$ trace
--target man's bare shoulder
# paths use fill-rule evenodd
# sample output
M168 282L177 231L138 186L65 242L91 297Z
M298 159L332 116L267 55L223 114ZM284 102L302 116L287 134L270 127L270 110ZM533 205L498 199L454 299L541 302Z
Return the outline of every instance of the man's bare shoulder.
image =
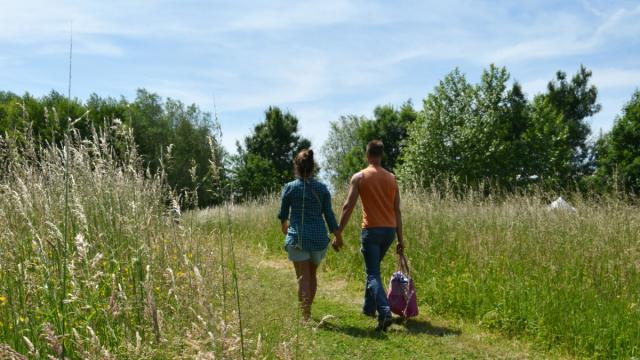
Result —
M352 176L350 183L353 185L358 185L363 177L365 175L361 172L363 171L360 171Z

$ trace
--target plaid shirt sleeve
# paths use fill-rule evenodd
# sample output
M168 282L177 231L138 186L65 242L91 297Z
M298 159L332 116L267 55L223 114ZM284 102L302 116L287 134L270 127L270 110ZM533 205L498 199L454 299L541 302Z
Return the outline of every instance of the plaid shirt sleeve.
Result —
M332 208L331 195L329 191L325 187L324 191L324 195L322 201L322 210L326 222L330 232L332 233L339 228L338 226L333 209Z
M282 221L288 220L289 218L291 204L290 203L289 190L288 192L289 186L287 185L284 186L281 196L281 201L280 210L278 216L278 218Z

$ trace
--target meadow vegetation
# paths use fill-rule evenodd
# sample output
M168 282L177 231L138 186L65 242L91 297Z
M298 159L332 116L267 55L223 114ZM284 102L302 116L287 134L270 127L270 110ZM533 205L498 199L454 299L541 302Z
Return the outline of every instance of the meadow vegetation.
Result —
M283 251L283 241L276 215L279 187L293 176L291 160L297 151L312 144L298 133L297 117L272 106L232 157L222 149L218 120L197 108L141 90L134 102L92 96L85 104L54 93L39 99L0 92L0 356L8 346L32 358L324 358L349 357L552 358L560 357L627 358L640 357L640 212L638 208L640 92L635 93L608 134L591 144L586 119L598 111L597 90L588 83L592 73L583 67L570 81L562 71L549 84L548 91L528 101L504 68L489 67L478 84L472 84L456 69L436 87L417 112L410 101L398 108L389 105L375 108L373 120L350 115L331 125L329 140L324 146L325 170L337 191L333 206L338 211L346 179L363 166L362 147L370 138L383 138L387 144L386 163L401 179L406 242L423 316L404 326L394 325L388 334L372 334L372 325L358 315L363 278L357 218L347 228L345 249L326 258L312 327L302 327L296 307L295 277ZM578 211L550 211L546 205L560 194L566 195ZM392 255L384 261L383 274L390 276L396 264ZM67 119L60 119L56 109L66 109ZM179 209L192 209L179 217Z
M571 199L578 212L550 211L547 207L550 198L543 193L512 195L497 199L470 192L462 199L453 192L405 189L403 196L403 214L408 256L413 267L421 309L430 316L437 315L468 320L507 335L529 339L541 349L565 351L578 357L593 358L628 358L640 355L640 312L638 295L640 291L640 212L637 206L612 197L589 199L576 195ZM361 256L359 252L359 222L355 220L345 232L346 250L338 255L330 254L324 267L356 282L363 281ZM277 228L257 221L259 213L271 214L276 206L275 201L246 207L240 229L272 229L268 236L245 236L252 242L275 253L282 253ZM392 256L384 262L383 272L388 278L395 269L395 262Z
M69 132L61 147L25 147L8 166L0 185L0 341L33 358L52 356L59 358L168 358L234 354L240 350L239 318L234 306L235 287L229 277L223 287L221 267L232 267L234 257L224 256L228 249L224 228L201 228L190 223L176 224L167 204L173 203L162 171L153 176L143 171L129 132L115 123L110 132L94 133L90 139L81 139L74 130ZM124 159L116 157L112 145L116 140L125 146L127 155Z

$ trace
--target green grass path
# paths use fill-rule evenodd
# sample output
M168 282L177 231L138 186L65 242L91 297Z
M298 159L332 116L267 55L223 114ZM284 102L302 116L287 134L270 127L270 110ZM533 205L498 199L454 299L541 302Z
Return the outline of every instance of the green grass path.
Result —
M508 338L462 321L432 316L423 309L420 316L404 324L393 324L387 333L374 332L375 321L360 314L362 284L348 281L339 274L323 269L319 269L319 287L317 297L312 311L314 323L306 327L301 326L296 306L296 282L292 265L287 261L285 252L277 256L264 251L245 249L238 257L240 274L242 309L246 333L254 339L260 335L260 345L255 341L246 344L247 353L256 358L343 359L537 359L562 358L558 354L541 352L525 342Z

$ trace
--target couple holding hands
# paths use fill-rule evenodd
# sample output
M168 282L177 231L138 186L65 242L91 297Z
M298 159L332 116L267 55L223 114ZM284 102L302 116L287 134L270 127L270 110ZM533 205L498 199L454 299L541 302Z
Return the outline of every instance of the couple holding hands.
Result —
M381 280L380 265L387 251L397 235L397 253L402 253L404 249L399 191L395 176L380 166L384 150L382 141L374 140L367 144L366 151L368 167L352 176L347 198L344 203L339 225L332 210L331 195L326 185L314 178L316 166L312 150L303 150L294 158L295 180L286 184L282 192L279 216L289 260L293 262L298 282L298 295L304 322L309 322L311 315L311 306L315 298L317 287L316 269L326 254L329 241L327 228L336 236L331 245L338 252L343 245L342 235L359 197L362 201L363 215L361 238L361 250L364 260L366 275L364 302L362 312L366 316L377 317L378 323L376 330L385 331L391 325L392 317L384 287Z

